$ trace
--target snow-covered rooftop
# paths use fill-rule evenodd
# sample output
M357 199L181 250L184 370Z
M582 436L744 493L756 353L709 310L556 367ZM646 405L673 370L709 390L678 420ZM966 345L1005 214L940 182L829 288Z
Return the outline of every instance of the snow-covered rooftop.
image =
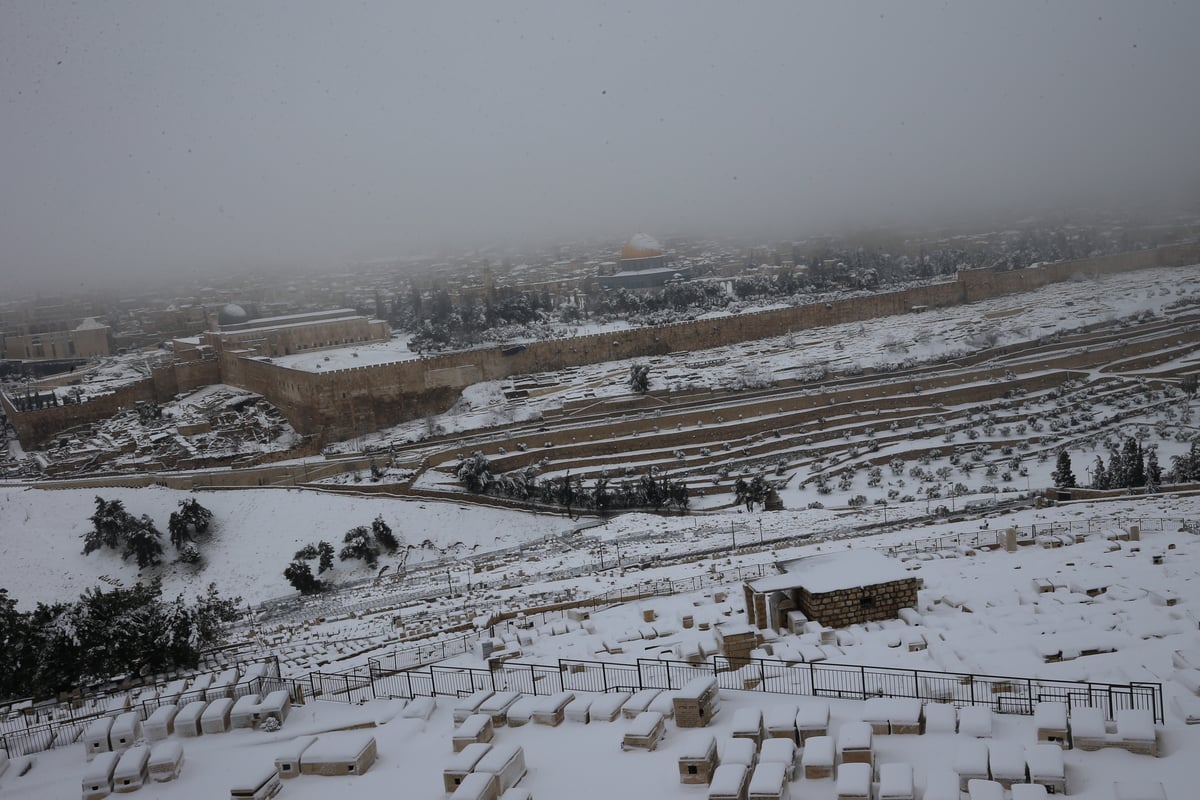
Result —
M811 593L822 593L901 580L912 577L898 561L870 548L807 556L783 563L784 574L761 579L751 584L756 591L771 591L802 586Z

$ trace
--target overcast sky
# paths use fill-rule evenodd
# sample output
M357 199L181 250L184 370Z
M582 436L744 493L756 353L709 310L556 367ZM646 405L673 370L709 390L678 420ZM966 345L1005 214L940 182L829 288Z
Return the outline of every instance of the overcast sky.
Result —
M11 286L50 280L94 284L101 275L286 266L310 267L473 244L682 230L790 238L838 225L943 220L969 213L1014 215L1072 204L1200 195L1200 2L819 2L538 3L92 2L8 0L0 6L0 276Z

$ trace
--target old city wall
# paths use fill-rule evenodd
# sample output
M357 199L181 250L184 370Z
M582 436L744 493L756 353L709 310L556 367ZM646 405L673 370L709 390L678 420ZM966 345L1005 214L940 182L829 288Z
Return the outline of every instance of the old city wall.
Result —
M982 270L959 273L957 280L817 304L562 339L529 343L523 351L506 356L499 347L442 354L417 360L319 373L304 373L242 358L225 380L260 393L277 405L301 433L318 435L324 440L343 438L447 410L462 389L473 383L608 361L707 349L826 326L912 312L915 307L944 307L1032 289L1081 275L1105 274L1161 266L1178 266L1200 261L1200 242L1048 265L1035 269L1000 272Z
M95 397L79 403L25 411L19 411L12 405L7 396L0 394L4 410L22 445L27 448L40 446L61 432L75 426L97 422L110 417L122 410L131 408L139 401L151 402L155 400L154 380L146 378L124 386L109 394Z
M866 295L825 303L527 344L523 351L507 356L497 347L443 354L410 361L318 373L295 370L245 357L234 349L223 352L219 358L177 363L173 376L162 374L81 405L18 413L6 403L7 412L22 441L34 445L72 425L99 420L139 400L164 400L177 393L221 381L261 394L278 407L301 434L316 434L323 442L351 436L447 410L464 388L472 383L607 361L700 350L837 324L907 313L915 307L942 307L1033 289L1082 274L1091 275L1200 262L1200 242L1048 265L1034 269L1000 272L981 270L959 273L957 280L892 292ZM1063 358L1045 366L1066 367Z

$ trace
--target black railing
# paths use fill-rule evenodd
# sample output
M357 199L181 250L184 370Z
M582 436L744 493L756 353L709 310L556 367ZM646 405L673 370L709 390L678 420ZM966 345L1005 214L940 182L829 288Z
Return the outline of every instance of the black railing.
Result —
M146 720L160 705L175 704L181 707L190 701L210 699L218 694L234 698L252 694L263 694L279 689L288 689L292 702L303 702L305 689L302 682L281 678L278 660L273 658L251 663L262 664L261 674L247 681L220 686L171 694L159 694L141 701L131 701L127 706L117 701L128 697L128 693L108 693L88 698L90 712L82 713L66 704L65 708L54 707L53 712L65 715L48 721L17 727L15 719L6 720L0 731L0 749L11 755L34 753L76 743L89 724L100 717L116 715L126 710L136 711L141 719ZM96 708L102 702L108 702L108 708Z
M1037 702L1060 701L1072 707L1089 706L1102 709L1109 720L1123 709L1149 710L1157 724L1165 721L1162 684L1150 682L1113 684L813 662L792 663L758 658L731 659L719 656L700 663L639 658L635 663L562 659L555 665L508 663L494 669L437 667L399 671L385 670L377 659L370 659L370 675L378 697L463 696L479 689L512 690L539 696L561 691L606 692L652 689L678 690L696 677L715 677L721 689L861 700L878 697L907 698L965 706L988 706L998 713L1031 715Z

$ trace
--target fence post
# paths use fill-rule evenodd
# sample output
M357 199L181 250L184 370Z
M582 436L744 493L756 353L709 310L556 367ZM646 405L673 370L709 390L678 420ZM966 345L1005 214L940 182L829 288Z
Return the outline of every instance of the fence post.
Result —
M860 665L860 684L863 701L867 699L867 686L865 678L866 671L865 670L865 666Z
M609 691L609 687L607 679L606 667L605 662L601 661L601 668L602 682L604 689L604 693L607 693Z

